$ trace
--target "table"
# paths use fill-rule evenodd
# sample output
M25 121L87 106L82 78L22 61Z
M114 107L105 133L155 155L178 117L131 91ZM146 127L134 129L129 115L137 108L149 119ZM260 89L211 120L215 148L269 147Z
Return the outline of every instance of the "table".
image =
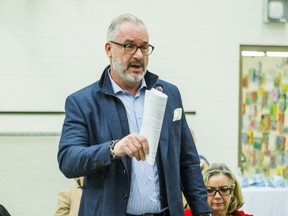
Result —
M288 188L280 188L260 187L251 187L247 188L243 188L242 190L244 199L244 204L242 208L246 213L249 213L254 215L255 216L288 216Z

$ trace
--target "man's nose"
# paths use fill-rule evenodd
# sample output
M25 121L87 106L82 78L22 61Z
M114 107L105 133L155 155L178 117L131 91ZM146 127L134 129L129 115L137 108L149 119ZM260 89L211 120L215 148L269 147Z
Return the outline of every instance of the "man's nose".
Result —
M136 52L135 50L134 56L136 56L139 57L137 56L143 57L144 56L142 52L140 47L137 47Z

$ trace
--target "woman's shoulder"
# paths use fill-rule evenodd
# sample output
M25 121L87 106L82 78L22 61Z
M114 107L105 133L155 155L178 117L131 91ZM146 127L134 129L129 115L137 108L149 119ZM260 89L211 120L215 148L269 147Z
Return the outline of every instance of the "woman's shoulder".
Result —
M235 215L236 216L254 216L252 214L248 214L243 211L237 211Z

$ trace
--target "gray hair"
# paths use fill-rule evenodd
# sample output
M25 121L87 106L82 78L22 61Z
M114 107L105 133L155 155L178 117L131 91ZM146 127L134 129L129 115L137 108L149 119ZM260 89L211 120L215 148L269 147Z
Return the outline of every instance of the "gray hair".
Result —
M116 40L115 39L118 33L119 27L122 23L127 22L129 22L141 24L145 27L145 25L142 20L141 20L134 15L130 14L123 14L113 19L109 27L108 26L107 39L108 41L112 40Z

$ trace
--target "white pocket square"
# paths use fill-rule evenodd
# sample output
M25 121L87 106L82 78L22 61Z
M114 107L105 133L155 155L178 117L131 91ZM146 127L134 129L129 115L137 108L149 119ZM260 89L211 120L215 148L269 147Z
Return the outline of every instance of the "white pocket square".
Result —
M182 108L176 108L174 111L173 121L176 121L181 119L182 115Z

